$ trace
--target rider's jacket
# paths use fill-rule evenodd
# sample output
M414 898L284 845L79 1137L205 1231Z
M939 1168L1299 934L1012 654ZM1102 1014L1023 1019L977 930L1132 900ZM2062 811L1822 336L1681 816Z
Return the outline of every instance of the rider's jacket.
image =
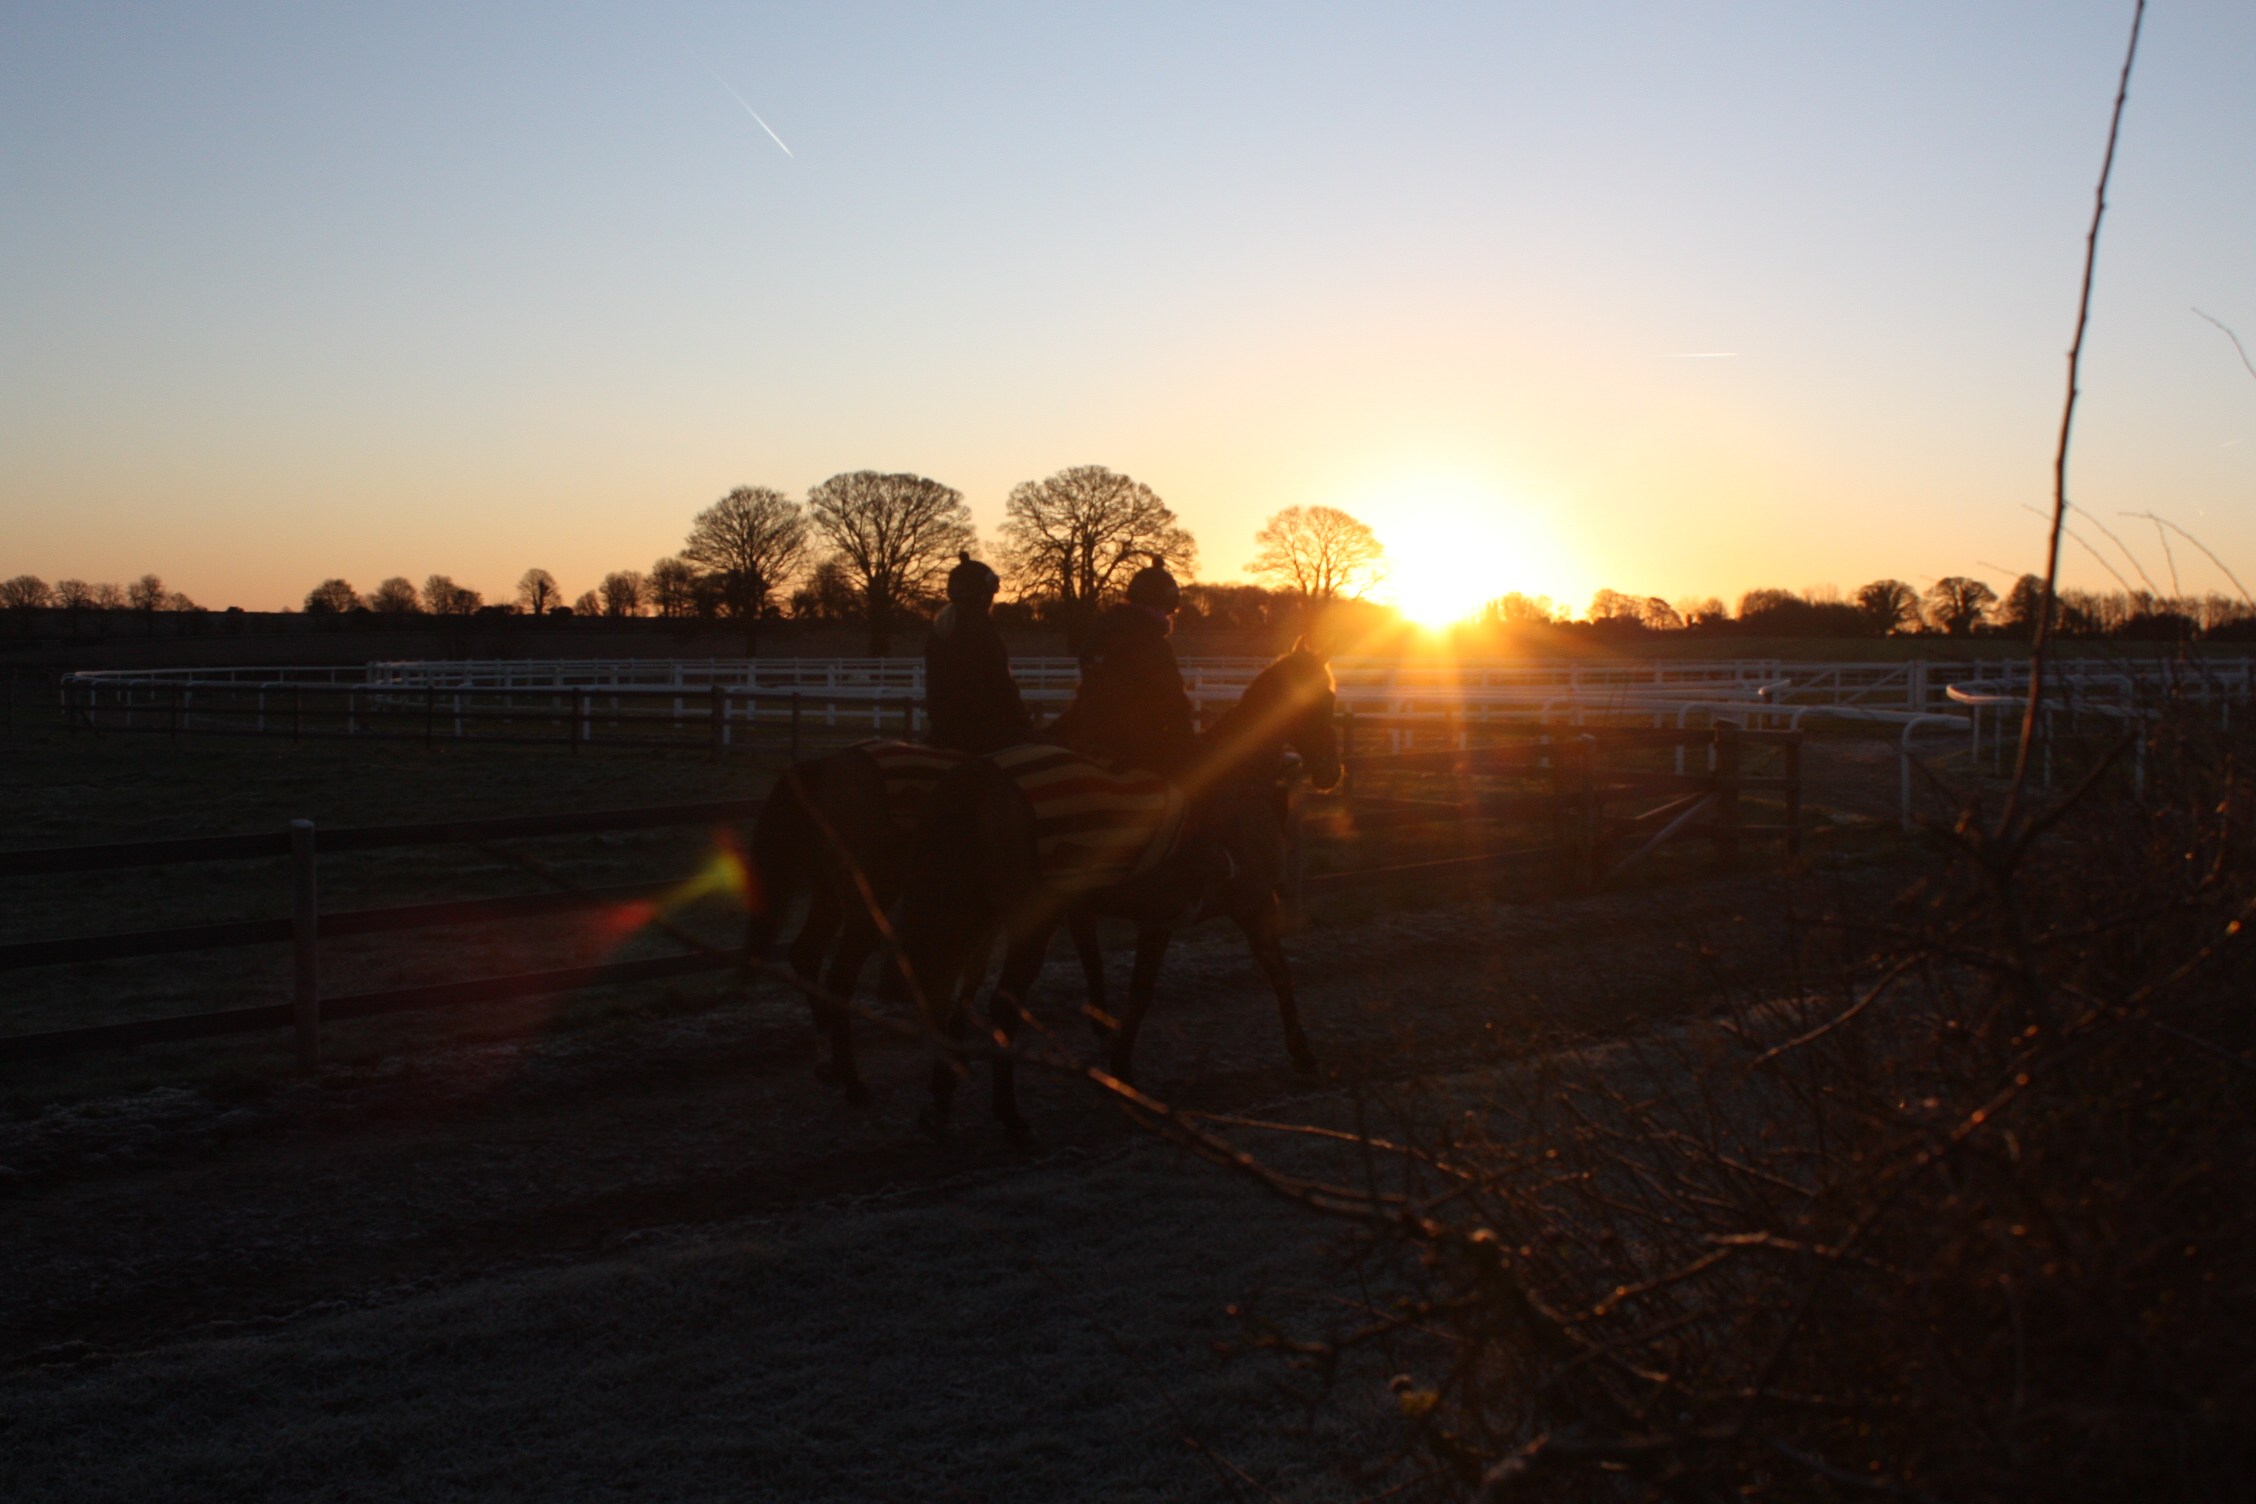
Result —
M925 683L931 745L981 754L1031 739L1031 717L1010 671L1008 652L994 624L983 611L967 611L952 603L940 612L925 643Z
M1093 626L1080 654L1081 678L1075 700L1055 729L1058 739L1071 747L1127 765L1179 778L1197 751L1195 718L1175 655L1167 640L1172 623L1166 615L1139 605L1122 603L1108 610Z

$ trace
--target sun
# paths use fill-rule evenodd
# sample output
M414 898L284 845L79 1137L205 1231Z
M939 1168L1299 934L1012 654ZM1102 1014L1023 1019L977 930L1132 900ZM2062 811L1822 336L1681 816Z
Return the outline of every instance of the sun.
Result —
M1510 592L1551 596L1566 604L1578 570L1536 510L1515 506L1494 492L1468 486L1426 486L1378 496L1355 511L1370 524L1385 547L1388 576L1381 594L1412 622L1437 630L1475 615L1488 602Z

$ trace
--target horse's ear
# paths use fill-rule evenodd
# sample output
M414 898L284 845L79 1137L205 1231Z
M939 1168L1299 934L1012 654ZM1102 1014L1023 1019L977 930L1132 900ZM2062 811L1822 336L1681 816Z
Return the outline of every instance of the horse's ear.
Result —
M1328 649L1318 647L1304 634L1297 637L1293 645L1292 653L1305 653L1314 658L1321 664L1328 663L1330 655Z

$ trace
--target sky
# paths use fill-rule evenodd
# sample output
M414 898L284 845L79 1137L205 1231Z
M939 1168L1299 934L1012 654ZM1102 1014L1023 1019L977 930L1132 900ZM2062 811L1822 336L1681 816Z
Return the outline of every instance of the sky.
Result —
M736 484L804 491L840 470L915 470L962 490L990 541L1011 486L1077 464L1103 464L1150 484L1201 540L1200 577L1239 579L1263 519L1288 504L1341 506L1377 529L1413 610L1520 590L1581 607L1598 587L1672 598L1970 573L1999 585L2039 567L2083 247L2132 5L2075 0L1734 4L883 4L10 2L0 19L0 575L164 580L203 604L280 609L322 580L446 573L497 598L534 565L574 593L677 549L694 513ZM2256 5L2160 2L2147 17L2102 237L2069 489L2086 537L2124 578L2171 585L2153 511L2256 583L2256 377L2205 313L2256 338ZM2175 538L2180 589L2233 589L2221 569ZM2114 589L2109 570L2069 544L2066 582Z

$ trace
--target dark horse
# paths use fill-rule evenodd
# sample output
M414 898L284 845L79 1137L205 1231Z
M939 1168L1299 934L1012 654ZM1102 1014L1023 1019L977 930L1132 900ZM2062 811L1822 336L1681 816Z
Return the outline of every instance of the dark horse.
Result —
M828 1049L817 1073L855 1103L867 1102L871 1095L858 1070L852 1025L852 999L866 964L885 949L884 918L900 895L916 842L889 807L881 767L868 750L848 748L792 765L778 780L755 823L749 845L757 887L749 905L748 955L765 958L786 912L801 892L808 898L805 917L785 952L794 973L806 988L815 1027ZM1100 989L1102 972L1093 919L1076 919L1071 926L1085 966ZM888 964L879 974L881 991L897 992L898 970Z
M869 754L850 748L794 765L778 780L755 824L750 845L757 890L750 906L748 954L764 957L786 909L799 891L808 894L807 914L787 953L794 972L807 987L817 1030L830 1046L819 1072L857 1103L870 1098L855 1063L849 1003L865 963L883 945L882 918L900 893L913 842L888 811L880 768Z
M1207 841L1192 839L1147 872L1094 894L1071 899L1044 884L1038 867L1033 810L1015 783L992 764L975 762L948 774L928 800L900 916L900 939L934 1025L951 1041L963 1037L966 982L974 986L998 930L1006 941L1006 958L987 1010L999 1042L1007 1046L1022 1021L1027 993L1059 922L1101 913L1126 917L1136 925L1136 952L1127 1006L1113 1030L1108 1069L1126 1080L1136 1034L1151 1004L1164 952L1175 931L1196 919L1226 912L1238 923L1275 990L1289 1051L1297 1069L1313 1071L1316 1061L1303 1032L1281 943L1278 890L1287 856L1280 786L1289 748L1301 755L1317 788L1330 788L1340 776L1332 675L1321 656L1299 645L1269 666L1201 738L1201 752L1181 782L1192 806L1191 824L1217 841L1229 860L1218 864ZM1016 1104L1013 1064L1007 1050L993 1061L993 1111L1015 1141L1030 1136ZM935 1065L926 1127L941 1132L952 1104L958 1071L945 1060ZM1094 1000L1101 995L1101 971L1083 949Z

